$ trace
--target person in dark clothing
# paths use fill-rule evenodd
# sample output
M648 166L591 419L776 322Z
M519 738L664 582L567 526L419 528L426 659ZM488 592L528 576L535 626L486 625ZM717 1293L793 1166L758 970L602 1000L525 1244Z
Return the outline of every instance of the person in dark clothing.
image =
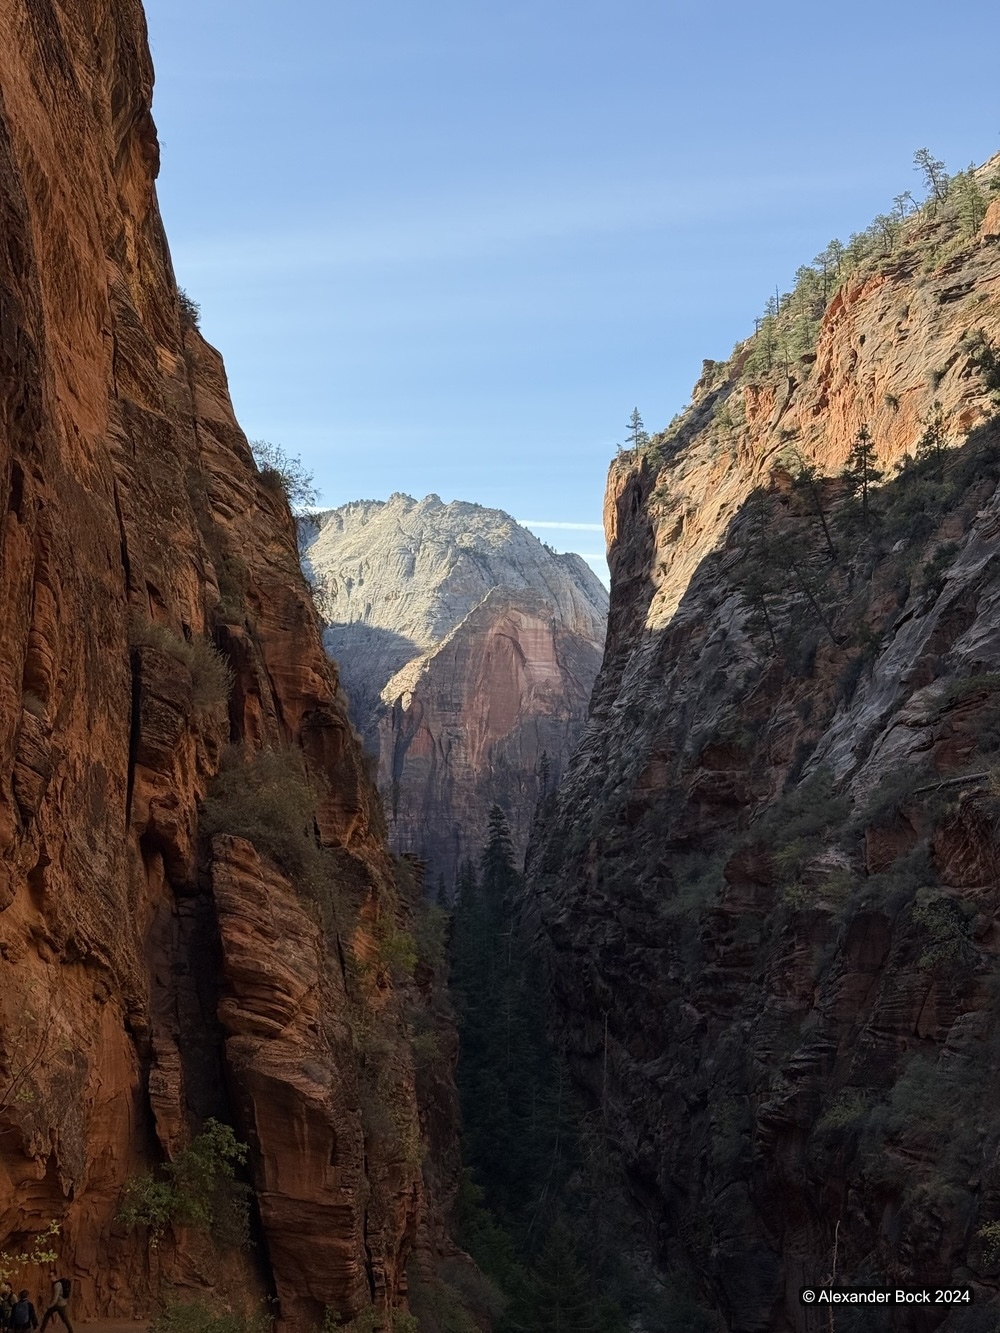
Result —
M69 1333L74 1333L68 1314L68 1294L65 1289L63 1281L56 1276L55 1269L49 1273L52 1284L52 1292L51 1303L44 1313L41 1325L41 1333L44 1332L50 1320L55 1315L59 1316Z
M39 1325L35 1308L30 1300L27 1289L22 1289L19 1293L18 1298L11 1310L9 1328L16 1331L22 1333L29 1329L38 1329Z
M10 1315L16 1300L10 1281L0 1282L0 1329L6 1330L10 1328Z

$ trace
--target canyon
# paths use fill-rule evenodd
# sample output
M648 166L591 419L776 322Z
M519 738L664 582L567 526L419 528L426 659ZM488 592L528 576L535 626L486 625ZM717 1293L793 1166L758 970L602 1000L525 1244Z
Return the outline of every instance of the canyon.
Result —
M354 502L300 521L304 564L326 625L323 642L338 665L353 720L377 764L377 778L386 808L390 846L424 860L429 883L451 890L463 861L477 859L486 841L488 811L495 805L505 811L518 859L523 859L538 799L557 785L581 732L604 645L607 593L580 556L553 552L504 512L460 501L445 504L434 494L419 501L398 493L385 502Z
M551 1173L571 1123L562 1063L545 1064L542 1005L587 1111L562 1179L569 1195L598 1163L592 1228L645 1258L685 1331L988 1333L1000 1312L1000 887L1000 157L843 253L775 306L726 362L708 361L684 413L611 463L605 507L612 599L578 557L555 555L501 511L430 497L355 502L295 524L279 471L258 468L233 413L224 366L176 282L157 204L152 64L139 0L32 0L0 12L0 1268L38 1291L52 1249L80 1320L147 1320L172 1302L247 1319L263 1309L282 1332L489 1328L501 1316L455 1238L462 1169L444 919L425 900L485 844L491 805L503 808L478 885L495 885L465 963L466 1006L507 1048L478 1052L491 1087L522 1076L510 1054L520 1026L540 1090L516 1110L554 1131L532 1159ZM799 1289L834 1279L969 1287L972 1307L831 1312L801 1303ZM509 1165L486 1098L480 1139ZM629 1197L637 1231L618 1224L618 1191ZM478 1220L510 1269L511 1245ZM521 979L510 958L529 934ZM528 849L523 890L513 854Z

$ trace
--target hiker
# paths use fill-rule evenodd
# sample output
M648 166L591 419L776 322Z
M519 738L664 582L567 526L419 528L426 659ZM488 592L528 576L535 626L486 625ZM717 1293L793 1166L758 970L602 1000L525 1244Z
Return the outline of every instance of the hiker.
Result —
M22 1333L29 1329L38 1329L38 1320L34 1306L30 1300L28 1290L23 1288L18 1295L18 1299L11 1308L9 1328Z
M49 1274L52 1285L52 1296L51 1303L44 1313L41 1325L41 1333L43 1333L53 1315L58 1315L64 1324L69 1333L74 1333L68 1314L68 1301L70 1284L68 1280L58 1278L54 1269Z
M0 1329L6 1330L10 1328L10 1315L16 1300L10 1281L4 1280L0 1285Z

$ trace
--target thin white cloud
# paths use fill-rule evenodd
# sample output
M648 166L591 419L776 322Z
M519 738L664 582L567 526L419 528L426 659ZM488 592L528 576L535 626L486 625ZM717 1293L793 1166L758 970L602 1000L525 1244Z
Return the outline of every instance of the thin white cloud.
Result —
M543 528L603 532L603 525L598 523L530 520L526 519L519 519L520 526L530 528L539 527Z
M297 228L282 228L269 232L207 236L174 249L175 268L185 275L276 277L304 271L312 275L368 265L378 266L475 259L541 243L625 232L654 231L668 225L704 223L731 214L733 197L740 197L741 217L773 212L790 191L828 196L844 181L819 171L812 175L695 178L654 187L609 174L599 178L555 182L509 183L508 187L446 199L438 197L394 199L394 206L363 217L350 200L341 206L341 214Z

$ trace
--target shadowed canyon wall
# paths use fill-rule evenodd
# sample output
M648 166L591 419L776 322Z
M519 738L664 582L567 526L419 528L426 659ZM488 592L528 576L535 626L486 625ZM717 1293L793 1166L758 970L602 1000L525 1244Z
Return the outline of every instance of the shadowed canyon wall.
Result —
M370 753L378 756L378 781L386 805L391 846L424 858L432 886L441 874L452 884L463 859L476 859L485 844L489 809L497 803L507 815L518 860L523 856L537 799L557 782L580 735L603 648L607 593L579 555L554 553L503 512L464 502L445 504L433 494L419 501L398 493L385 502L355 502L302 522L304 556L327 627L323 640L341 671L355 721Z
M159 149L150 112L153 77L142 10L135 0L22 2L0 12L0 1011L0 1249L20 1249L56 1220L60 1270L73 1280L76 1317L142 1315L168 1283L237 1304L273 1293L288 1327L314 1326L328 1306L346 1319L366 1306L404 1303L408 1252L444 1243L421 1180L418 1108L401 1004L421 997L383 958L382 943L405 926L416 894L386 850L380 801L366 774L298 564L294 525L283 497L262 484L230 406L223 364L180 308L154 191ZM116 1219L130 1179L175 1158L210 1116L229 1122L249 1145L255 1250L237 1250L188 1226L169 1229L157 1248ZM308 894L299 868L236 834L247 817L220 808L208 838L198 812L221 767L250 774L262 749L299 775L310 809L295 832L319 857L323 881Z
M727 1330L994 1328L1000 1280L1000 1120L997 1116L998 984L997 776L1000 747L1000 424L1000 220L995 161L979 174L983 205L972 227L947 206L912 217L893 246L860 262L825 306L814 345L799 356L780 351L751 371L752 341L723 364L707 362L690 407L665 434L612 464L605 508L612 580L608 646L586 733L529 857L530 895L551 954L557 1025L578 1079L602 1114L663 1269L693 1279ZM801 1306L798 1289L835 1271L845 1280L974 1284L974 1311L873 1310L864 1317ZM857 480L839 480L865 424L875 445L871 467L885 474L864 511Z

